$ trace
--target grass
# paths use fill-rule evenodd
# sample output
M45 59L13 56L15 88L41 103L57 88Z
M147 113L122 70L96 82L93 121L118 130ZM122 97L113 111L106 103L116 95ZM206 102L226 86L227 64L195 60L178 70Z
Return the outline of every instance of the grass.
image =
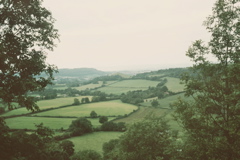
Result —
M151 107L151 103L150 101L142 103L141 102L142 107L140 107L140 110L134 113L128 117L121 119L113 121L116 122L124 122L129 125L142 120L147 117L155 116L156 117L160 116L164 116L165 119L169 121L168 123L172 129L179 130L181 131L181 128L177 122L173 119L172 115L174 111L174 110L169 107L170 102L171 103L174 103L180 97L185 100L192 100L192 98L190 97L184 97L184 93L180 94L179 94L172 96L167 97L163 99L159 99L158 101L160 105L158 108Z
M88 134L78 137L69 138L68 140L72 141L74 143L75 147L74 146L75 152L77 152L81 150L94 150L101 154L103 153L102 149L102 145L106 142L110 141L112 139L117 139L124 133L120 132L93 132L95 133Z
M176 92L180 92L184 90L184 85L179 83L181 82L179 78L167 77L166 76L167 81L166 85L169 90L169 91Z
M79 91L89 89L94 89L102 86L103 84L102 80L101 82L100 80L98 84L89 84L77 87L71 87L74 89L81 90Z
M104 92L108 94L120 94L125 93L129 91L140 90L146 90L150 87L156 87L158 83L161 83L157 81L143 80L122 80L124 81L115 82L117 83L110 84L105 87L103 87L96 90L98 90Z
M81 99L85 97L89 97L90 101L92 97L93 96L79 96L77 97L73 97L59 98L48 100L42 100L37 102L38 105L41 111L42 110L51 108L55 108L60 106L69 105L73 103L74 102L74 98L78 98L81 102ZM11 111L10 112L6 112L6 113L2 115L4 116L19 115L30 113L32 111L27 110L24 106L23 108L19 108Z
M104 116L123 115L128 114L134 110L137 109L137 106L129 104L123 103L119 100L113 100L115 101L110 101L94 103L83 104L81 105L64 108L38 113L35 115L40 116L74 116L81 117L90 116L91 111L93 111L93 110L99 115Z
M77 119L75 118L57 118L39 117L14 117L16 118L11 118L5 119L6 122L10 129L36 129L35 124L38 124L43 123L45 127L46 126L52 129L61 129L59 128L67 129L74 119L75 120ZM101 123L99 123L99 118L88 118L88 120L90 120L93 126L93 127L97 127L101 125ZM108 119L109 121L114 119L116 117L109 117Z
M45 127L46 126L52 129L58 129L62 128L67 129L73 120L77 119L75 118L52 118L28 117L18 117L14 118L11 118L5 119L6 123L10 128L11 129L36 129L35 124L38 124L43 123Z
M189 98L184 97L184 93L180 93L182 94L179 94L167 97L162 99L158 99L158 103L161 105L158 107L165 108L170 108L169 105L169 104L173 103L180 97L184 99L191 99ZM141 103L141 105L149 107L151 106L151 99L148 99L148 101L146 101L143 103Z

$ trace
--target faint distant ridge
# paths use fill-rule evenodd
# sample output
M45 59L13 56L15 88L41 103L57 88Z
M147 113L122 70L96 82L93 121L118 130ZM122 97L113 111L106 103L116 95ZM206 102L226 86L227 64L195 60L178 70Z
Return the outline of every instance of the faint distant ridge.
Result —
M100 76L103 76L109 74L109 72L106 72L102 71L92 68L76 68L72 69L58 69L58 73L55 74L55 77L69 78L73 77L71 78L81 78L85 79L92 78Z

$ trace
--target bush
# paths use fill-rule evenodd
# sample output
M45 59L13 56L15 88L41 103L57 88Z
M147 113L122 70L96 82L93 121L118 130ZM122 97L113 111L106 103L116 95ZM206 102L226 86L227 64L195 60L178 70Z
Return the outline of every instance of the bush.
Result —
M99 119L99 123L103 124L104 123L108 121L108 117L104 116L101 116Z
M0 114L4 113L5 111L6 110L2 107L0 107Z
M72 133L69 134L72 136L79 136L84 134L89 133L93 131L93 127L90 121L85 118L79 117L81 118L79 118L76 120L72 121L72 124L70 125L68 130Z
M93 150L82 150L84 151L80 151L74 154L71 158L71 160L102 160L102 158L100 154Z
M123 122L115 123L111 121L109 122L102 123L104 124L101 126L101 130L104 131L125 131L126 129L125 123Z
M97 113L94 111L93 110L90 114L90 117L93 118L97 118Z

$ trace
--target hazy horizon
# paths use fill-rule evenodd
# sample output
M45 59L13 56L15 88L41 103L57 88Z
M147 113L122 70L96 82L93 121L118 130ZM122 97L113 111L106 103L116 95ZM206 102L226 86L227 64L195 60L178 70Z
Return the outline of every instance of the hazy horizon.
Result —
M53 52L48 52L47 59L47 63L56 65L59 68L95 68L100 70L113 71L117 70L156 69L183 67L191 65L190 59L185 54L192 42L199 39L206 41L209 39L209 34L203 25L203 21L211 14L213 5L215 0L202 1L182 0L183 1L173 0L166 1L160 0L153 0L149 1L141 0L127 0L117 1L107 0L99 1L95 0L89 1L63 1L45 0L43 5L52 12L53 16L56 20L55 27L59 30L60 40Z

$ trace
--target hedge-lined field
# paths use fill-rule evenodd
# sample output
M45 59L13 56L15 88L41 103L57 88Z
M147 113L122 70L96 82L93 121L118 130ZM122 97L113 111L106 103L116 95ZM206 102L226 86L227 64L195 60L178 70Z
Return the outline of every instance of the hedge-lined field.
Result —
M117 139L123 134L125 134L122 132L93 132L95 133L88 134L78 137L69 138L68 140L72 141L73 142L75 146L74 148L76 151L85 150L94 150L101 154L102 154L102 145L106 142L110 141L112 139Z
M95 111L98 115L105 116L115 116L128 114L137 109L137 106L129 104L123 103L119 100L115 100L113 101L109 101L94 103L83 104L81 105L68 107L55 110L48 111L35 114L35 115L40 116L70 116L83 117L90 116L91 111Z
M123 93L127 93L128 91L141 90L146 90L150 87L156 87L158 83L160 83L159 81L141 80L124 80L106 86L98 89L97 90L104 92L108 94L118 94L118 95Z
M78 98L81 101L82 98L88 97L90 100L91 102L92 96L79 96L77 97L73 97L59 98L47 100L42 100L37 102L38 107L39 105L40 110L48 109L50 108L54 108L62 106L69 105L73 104L74 100L74 98ZM24 106L23 108L19 108L11 111L4 114L1 116L6 116L19 115L24 114L31 113L31 111L28 111Z
M67 129L73 120L76 120L76 118L58 118L40 117L17 117L13 118L9 118L5 120L10 129L30 129L34 130L36 129L35 124L38 124L43 123L45 127L46 126L52 129L61 129L59 128ZM98 127L102 124L100 123L99 122L99 118L86 118L92 123L93 127ZM116 118L114 117L108 117L108 122Z

